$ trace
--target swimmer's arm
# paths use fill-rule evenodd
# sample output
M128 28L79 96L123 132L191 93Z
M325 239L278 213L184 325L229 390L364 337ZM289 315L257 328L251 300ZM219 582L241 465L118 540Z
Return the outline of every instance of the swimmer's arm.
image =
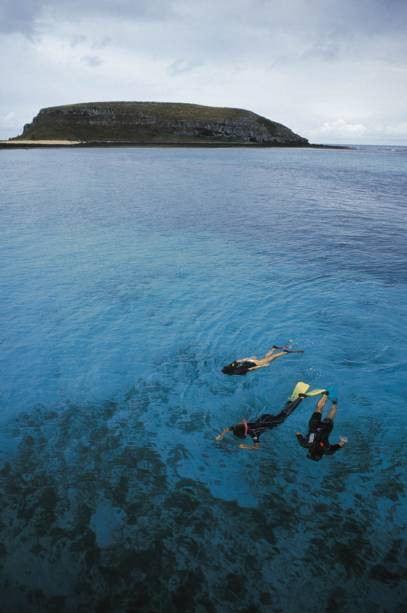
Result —
M306 448L308 447L306 439L303 436L300 432L296 432L296 436L297 440L302 447Z
M238 446L242 449L249 450L255 450L259 448L260 448L259 437L258 435L257 435L252 438L253 444L251 445L243 444L243 443Z
M338 451L340 448L341 450L342 445L336 444L332 445L330 445L329 448L325 449L324 451L325 455L332 455Z
M242 449L249 450L255 450L260 448L260 444L257 442L258 443L253 443L253 445L241 444L238 446Z
M330 445L329 450L328 448L325 452L326 455L331 455L335 453L340 449L344 447L347 442L347 438L341 436L338 444Z
M221 441L224 438L225 434L231 431L231 429L229 428L225 428L220 434L215 437L216 442L217 441Z

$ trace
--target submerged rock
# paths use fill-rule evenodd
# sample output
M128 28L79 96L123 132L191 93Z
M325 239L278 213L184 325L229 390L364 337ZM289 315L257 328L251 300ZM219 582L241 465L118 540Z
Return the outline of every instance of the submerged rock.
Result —
M215 145L219 144L266 146L307 146L309 142L286 127L247 110L205 106L192 104L152 102L95 102L43 108L30 124L26 124L22 134L13 140L79 141L83 143L117 144L122 143L146 145L151 144L184 145Z

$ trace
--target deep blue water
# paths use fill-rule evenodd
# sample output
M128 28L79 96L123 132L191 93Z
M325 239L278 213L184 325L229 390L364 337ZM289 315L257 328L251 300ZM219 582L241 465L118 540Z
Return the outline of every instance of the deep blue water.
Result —
M353 150L143 149L34 150L0 151L0 321L0 558L2 611L184 611L234 613L238 611L402 611L406 601L406 475L407 148L366 147ZM305 431L315 400L307 399L283 425L262 437L262 449L245 453L231 436L216 444L213 437L225 426L265 412L278 412L298 379L329 390L340 401L332 441L342 434L350 438L346 448L319 463L309 462L293 433ZM246 377L224 377L219 368L234 358L263 354L273 345L289 341L305 350Z

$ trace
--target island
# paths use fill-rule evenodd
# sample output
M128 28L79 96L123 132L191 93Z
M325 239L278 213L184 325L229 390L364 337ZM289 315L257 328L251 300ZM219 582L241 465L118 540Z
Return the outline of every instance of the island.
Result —
M296 134L287 127L250 111L236 108L215 107L184 103L144 102L101 102L81 103L43 108L31 123L25 125L22 134L0 144L5 147L66 146L235 146L260 147L310 147L308 140Z

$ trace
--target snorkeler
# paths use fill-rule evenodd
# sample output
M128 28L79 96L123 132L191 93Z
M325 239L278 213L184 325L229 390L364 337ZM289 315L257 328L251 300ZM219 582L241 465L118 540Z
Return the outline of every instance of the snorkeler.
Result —
M333 429L333 421L336 414L337 406L337 401L332 399L332 405L327 417L322 420L322 413L328 398L329 392L326 391L319 400L311 417L309 423L309 432L305 438L300 432L296 433L297 440L301 446L309 450L307 457L315 461L321 460L324 455L331 455L343 447L347 442L347 438L341 435L339 443L332 445L329 442L329 436Z
M232 432L237 438L244 439L249 436L253 441L253 445L240 444L240 448L253 450L260 447L259 438L266 430L272 429L283 423L302 401L308 395L313 396L325 392L325 390L315 390L308 392L310 386L303 382L298 382L295 387L291 396L281 411L277 415L267 414L262 414L259 418L252 422L243 421L237 424L224 429L220 434L215 437L215 440L221 441L227 432Z
M280 347L273 345L272 349L263 358L259 359L255 357L251 357L234 360L232 363L222 368L222 373L229 375L244 375L250 371L269 366L271 362L281 357L290 353L303 353L303 351L289 349L288 346ZM276 350L281 350L277 352Z

